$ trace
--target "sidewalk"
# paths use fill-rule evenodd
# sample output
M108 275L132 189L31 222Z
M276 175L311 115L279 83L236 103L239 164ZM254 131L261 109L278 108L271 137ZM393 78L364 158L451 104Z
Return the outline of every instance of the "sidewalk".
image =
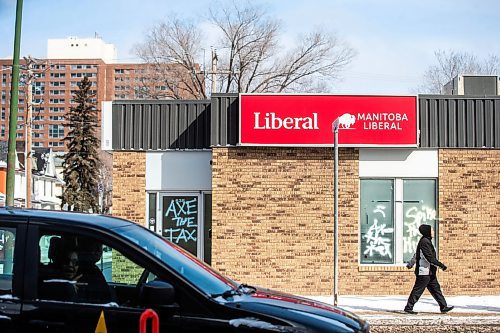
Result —
M403 296L340 296L338 306L343 309L357 313L376 314L402 312L406 303L408 295ZM500 316L500 295L495 296L446 296L447 304L456 307L450 313L473 314L490 314ZM430 296L422 296L415 306L414 310L421 313L433 313L440 314L439 307L434 299ZM306 296L308 298L330 304L333 304L333 296Z
M338 306L343 309L354 313L367 320L372 325L392 326L405 325L427 326L438 325L449 325L453 326L462 325L476 325L480 326L485 325L497 327L500 326L500 295L494 296L446 296L447 304L456 307L447 314L441 314L438 306L435 300L430 296L422 296L413 309L419 313L416 315L407 314L402 311L406 303L408 295L404 296L340 296ZM308 298L330 304L333 304L333 296L309 296Z

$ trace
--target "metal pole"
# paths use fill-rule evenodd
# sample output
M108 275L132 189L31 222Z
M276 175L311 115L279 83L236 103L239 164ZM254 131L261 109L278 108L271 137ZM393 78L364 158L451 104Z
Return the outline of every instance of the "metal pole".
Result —
M15 176L16 146L17 116L18 112L18 99L19 77L19 73L20 67L19 63L20 51L20 43L21 29L23 0L17 0L16 14L13 61L12 76L10 102L9 125L8 153L7 162L6 196L6 206L14 206Z
M31 67L32 67L32 60L27 58L26 64L28 68L27 81L27 103L26 126L26 147L25 164L26 186L26 197L25 208L32 208L32 109L33 105L32 86L33 75Z
M216 83L217 65L218 57L217 59L216 49L212 49L212 53L211 74L212 81L211 86L211 93L212 95L216 93Z
M334 306L338 306L338 124L334 124Z

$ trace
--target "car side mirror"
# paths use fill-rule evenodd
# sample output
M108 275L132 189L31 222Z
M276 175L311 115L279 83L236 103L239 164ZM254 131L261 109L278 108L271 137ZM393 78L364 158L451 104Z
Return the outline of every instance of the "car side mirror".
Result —
M159 280L155 280L147 283L142 286L141 291L141 295L140 299L142 304L150 306L170 306L174 305L175 301L175 292L174 288L171 284L164 281Z

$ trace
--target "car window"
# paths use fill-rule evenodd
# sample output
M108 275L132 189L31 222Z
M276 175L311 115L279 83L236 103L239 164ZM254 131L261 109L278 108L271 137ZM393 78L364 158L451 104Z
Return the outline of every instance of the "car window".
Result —
M144 275L145 269L112 247L92 237L71 233L54 231L42 229L39 238L39 289L38 298L44 300L53 300L67 302L102 304L111 303L129 306L138 306L140 302L136 290Z
M12 294L12 288L14 261L14 252L16 233L16 228L9 228L0 226L0 295Z
M136 224L114 229L115 232L128 239L162 261L173 270L186 279L194 286L209 295L214 295L223 293L229 290L237 288L237 283L221 275L212 268L199 260L186 251L145 228Z

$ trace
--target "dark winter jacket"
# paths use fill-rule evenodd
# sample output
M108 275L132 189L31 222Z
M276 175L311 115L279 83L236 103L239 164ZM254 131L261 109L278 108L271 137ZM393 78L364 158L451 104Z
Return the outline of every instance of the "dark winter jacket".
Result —
M435 275L438 267L445 268L444 264L437 260L436 253L435 249L432 243L431 228L429 225L420 225L419 230L423 236L420 240L417 246L416 252L414 256L408 265L410 267L416 264L415 271L415 275Z

